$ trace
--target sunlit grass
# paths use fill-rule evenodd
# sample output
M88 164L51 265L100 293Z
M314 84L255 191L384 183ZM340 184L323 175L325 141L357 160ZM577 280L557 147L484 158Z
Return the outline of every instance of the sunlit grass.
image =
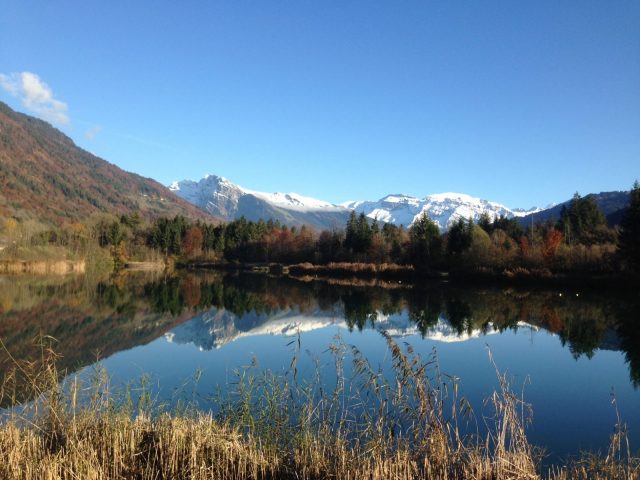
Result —
M569 465L546 472L540 472L541 453L527 441L526 430L530 409L522 397L512 390L508 377L496 368L498 388L488 400L487 435L465 435L461 424L474 421L470 405L459 395L457 379L440 374L435 354L424 360L409 347L399 345L390 337L385 335L392 364L391 373L375 369L357 349L337 339L329 347L335 369L330 379L321 377L319 367L312 379L300 379L297 368L299 346L294 350L288 371L280 375L261 371L251 365L236 371L228 392L215 398L215 414L200 410L195 402L185 402L170 411L153 400L149 389L113 391L105 371L98 369L90 379L71 377L61 385L54 352L44 345L39 363L15 362L14 373L6 376L1 395L10 397L20 383L27 382L32 394L30 403L6 411L0 430L0 479L62 478L67 479L338 479L501 479L572 478L589 479L638 478L640 471L638 460L630 455L622 422L618 421L607 457L586 456Z

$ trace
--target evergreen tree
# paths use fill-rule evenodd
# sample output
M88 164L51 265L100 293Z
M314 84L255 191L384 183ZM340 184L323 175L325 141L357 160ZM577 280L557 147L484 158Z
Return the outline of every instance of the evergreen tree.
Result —
M348 221L345 236L345 247L350 250L355 254L365 253L371 244L372 234L371 229L367 218L363 212L357 216L353 210Z
M477 224L487 233L491 233L493 229L492 227L493 227L491 219L488 213L487 212L483 212L480 217Z
M470 219L467 223L463 218L460 218L452 224L448 231L447 252L451 255L459 255L471 246L472 240L473 223Z
M636 271L640 271L640 184L636 180L630 193L630 203L624 214L621 224L622 227L619 239L619 253L624 260L631 269Z
M109 243L114 246L120 244L120 242L124 240L125 234L125 230L120 222L114 221L111 225L109 229L108 236Z
M428 216L424 211L421 216L414 222L409 231L411 242L411 262L418 268L423 268L430 267L439 260L441 251L441 241L439 229L435 223Z
M403 227L398 227L390 223L385 223L382 228L382 235L386 244L388 245L390 258L389 261L396 262L400 262L404 261L404 239L405 233Z
M561 231L569 244L582 243L589 244L596 243L600 243L599 239L610 240L610 236L603 235L601 230L606 230L606 218L592 196L582 197L576 192L568 207L564 206L561 211L560 218L557 228Z
M495 219L491 226L490 230L484 230L488 232L486 233L491 233L496 230L502 230L507 234L513 239L517 241L523 234L523 230L520 224L516 218L508 218L503 215L499 216L501 217Z
M371 243L372 234L368 219L367 218L363 211L358 217L357 226L357 251L361 253L367 250Z
M371 235L374 236L378 235L380 232L380 230L377 219L377 216L376 216L373 221L371 225Z
M356 214L354 210L352 210L348 219L345 232L345 248L348 250L353 250L356 236L357 232L357 219Z

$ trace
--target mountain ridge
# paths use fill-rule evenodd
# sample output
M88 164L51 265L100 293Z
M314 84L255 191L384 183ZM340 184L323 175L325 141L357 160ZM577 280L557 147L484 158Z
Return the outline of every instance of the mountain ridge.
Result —
M620 223L624 211L627 207L629 203L629 191L609 191L607 192L591 193L584 195L584 198L592 198L602 211L606 218L610 227ZM572 199L556 204L536 212L532 212L519 218L521 225L526 227L532 223L542 223L548 221L555 221L559 219L563 208L569 206L572 200Z
M169 189L152 179L125 171L79 147L67 136L43 120L13 110L6 104L0 101L0 215L22 219L29 219L56 225L84 220L95 213L128 214L137 213L148 219L179 214L211 221L215 220L212 216L190 203L174 195Z
M363 213L370 219L408 227L425 211L441 230L445 230L459 218L472 218L477 221L482 214L486 213L495 218L503 215L510 218L522 216L539 209L528 210L518 209L511 209L499 203L477 198L467 194L450 192L428 195L422 198L401 194L389 194L376 201L352 201L336 204L294 193L266 193L245 188L233 183L224 177L209 174L197 181L187 180L173 182L169 187L173 192L212 214L228 220L238 219L242 216L252 221L272 219L289 226L299 226L305 224L321 229L343 228L352 210L358 213Z

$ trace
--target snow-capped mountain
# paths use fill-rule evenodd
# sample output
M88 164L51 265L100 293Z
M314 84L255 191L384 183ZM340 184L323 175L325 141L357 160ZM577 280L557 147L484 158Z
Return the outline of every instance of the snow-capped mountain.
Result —
M376 218L380 221L400 225L410 226L419 216L425 213L438 225L441 230L447 230L452 223L461 218L466 219L471 218L476 222L483 213L487 213L492 219L502 216L510 218L523 216L533 212L520 209L512 210L503 205L467 195L458 193L441 193L429 195L421 199L405 195L395 194L387 196L377 201L360 201L343 203L342 206L354 210L358 213L363 212L370 218Z
M208 175L198 181L186 180L174 183L169 187L174 193L214 215L227 220L237 219L243 216L249 220L270 219L277 220L286 225L292 226L309 225L319 229L343 228L351 211L362 212L368 217L380 221L408 227L424 212L437 223L441 230L445 230L459 218L478 220L483 213L487 213L492 219L503 215L507 217L521 217L539 210L510 209L501 204L458 193L445 193L429 195L423 198L419 198L401 194L389 195L377 201L351 201L338 205L293 193L266 193L247 189L239 186L222 177L212 175Z
M245 193L243 189L224 178L213 175L207 175L199 181L185 180L178 182L173 182L169 187L169 189L184 199L201 208L215 215L225 219L232 219L237 207L239 200Z
M350 211L344 207L294 193L267 193L247 189L233 183L223 177L212 175L207 175L199 181L186 180L172 183L169 187L174 193L212 214L227 220L237 219L243 216L249 220L277 220L286 225L293 226L309 225L319 229L327 229L340 228L345 224Z

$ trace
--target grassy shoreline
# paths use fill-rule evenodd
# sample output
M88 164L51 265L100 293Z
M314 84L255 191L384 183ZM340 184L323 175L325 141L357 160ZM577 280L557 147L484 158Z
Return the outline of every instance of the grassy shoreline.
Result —
M115 479L363 479L563 479L636 479L640 473L640 459L625 448L625 427L618 421L606 456L585 455L571 462L543 471L540 451L527 442L526 430L529 407L521 396L513 391L508 378L496 368L498 386L489 401L488 434L482 437L463 434L459 426L470 414L452 379L441 375L433 358L422 359L408 347L400 347L390 336L385 336L394 370L390 379L379 375L357 349L337 341L329 347L335 362L336 386L324 390L318 378L306 383L297 379L296 359L300 352L295 350L289 371L280 375L245 368L237 372L231 393L217 399L216 416L188 402L171 412L152 402L150 392L115 391L102 371L86 384L74 377L61 388L54 356L45 352L46 362L37 372L29 371L29 365L16 362L16 369L28 380L37 399L22 410L6 410L0 424L0 479L60 478ZM2 394L11 391L6 378Z

